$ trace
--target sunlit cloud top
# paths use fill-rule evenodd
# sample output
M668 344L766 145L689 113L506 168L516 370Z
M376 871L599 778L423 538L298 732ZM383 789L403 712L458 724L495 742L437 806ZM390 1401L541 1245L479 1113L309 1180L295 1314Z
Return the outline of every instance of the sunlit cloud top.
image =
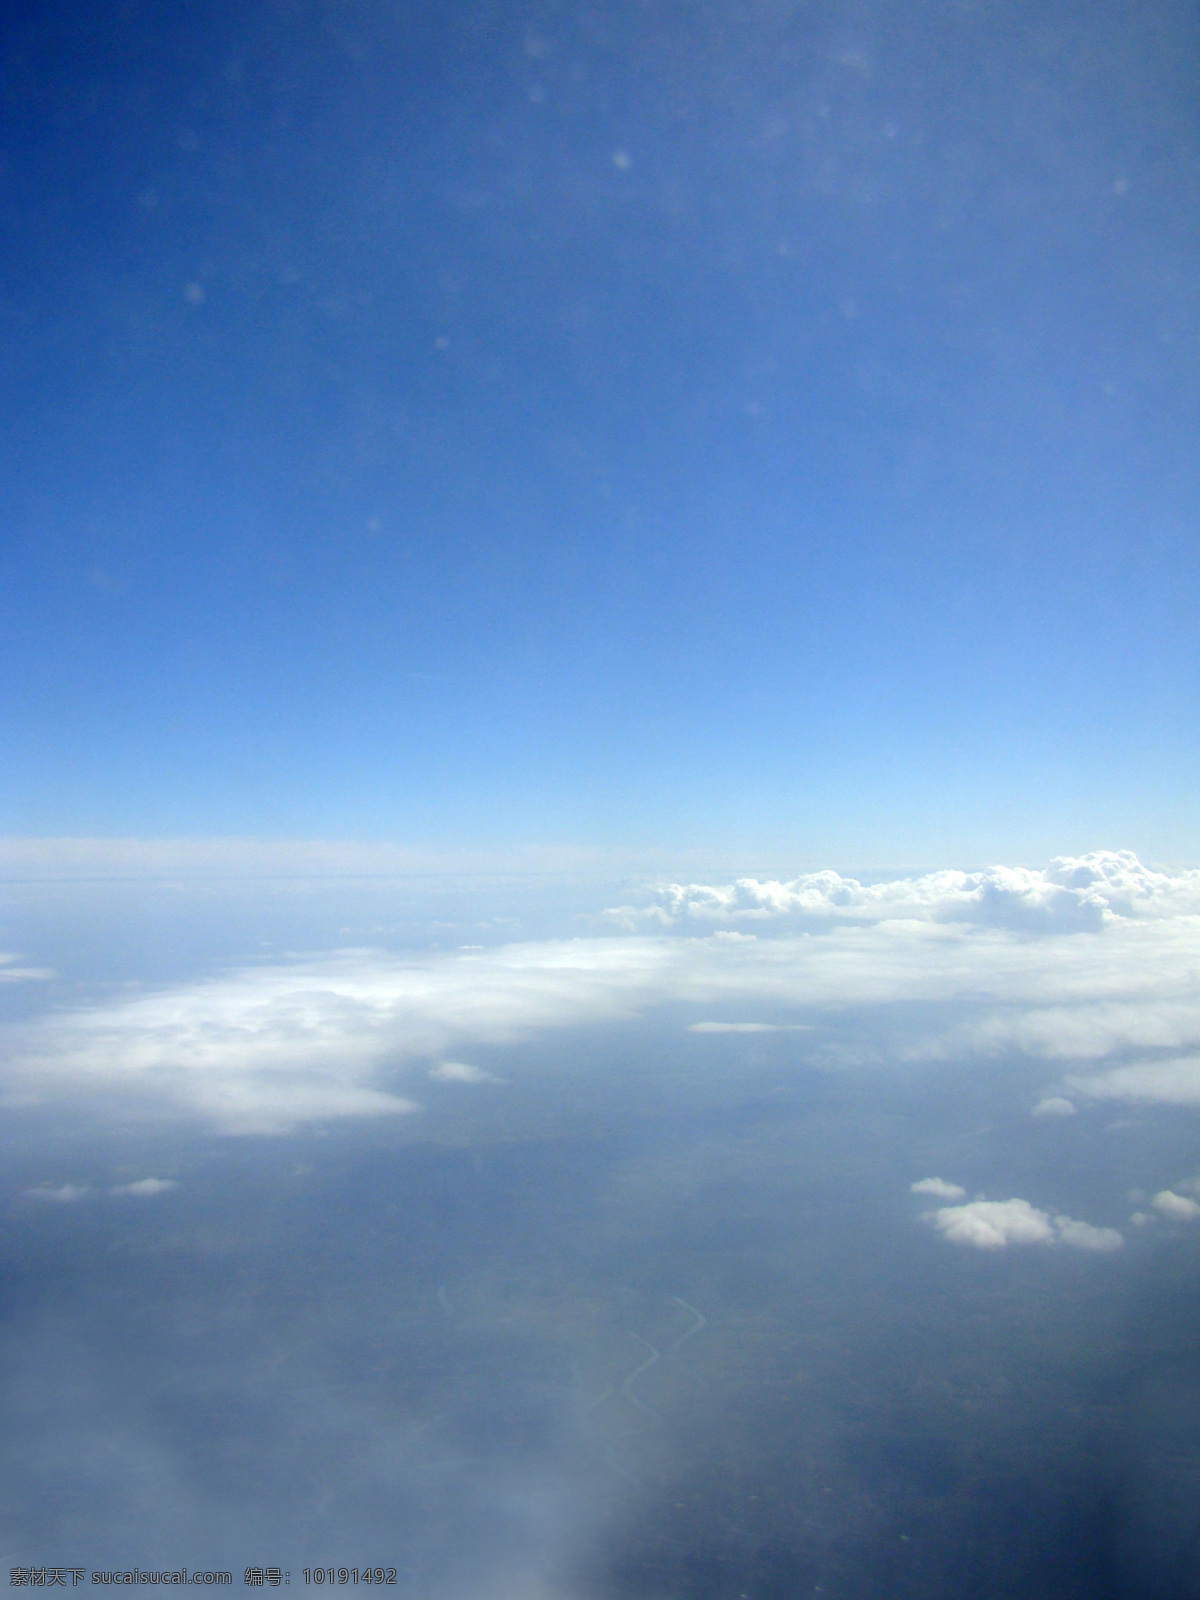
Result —
M1099 928L1115 919L1164 917L1200 911L1200 870L1171 874L1146 868L1131 851L1099 851L1079 857L1059 857L1043 870L997 865L974 873L951 870L869 884L825 870L782 882L742 878L729 885L669 884L658 888L647 905L613 907L607 914L616 925L687 929L738 923L773 925L819 923L833 920L868 923L897 919L962 922L1034 932Z
M1126 853L1057 863L1046 872L1000 868L975 876L947 872L868 888L826 873L787 888L785 895L826 909L809 927L790 926L786 899L775 938L723 938L724 925L749 892L709 890L681 903L719 906L714 914L670 913L656 900L647 931L400 956L377 950L346 950L238 970L44 1018L8 1030L0 1082L9 1105L97 1095L138 1103L145 1113L198 1116L229 1132L275 1131L332 1118L412 1113L431 1081L483 1082L473 1052L516 1044L552 1030L615 1023L674 1006L682 1030L716 1050L770 1034L787 1041L798 1061L837 1064L1026 1058L1045 1066L1039 1117L1099 1098L1200 1103L1200 919L1195 910L1197 875L1151 873ZM751 905L756 927L770 913Z

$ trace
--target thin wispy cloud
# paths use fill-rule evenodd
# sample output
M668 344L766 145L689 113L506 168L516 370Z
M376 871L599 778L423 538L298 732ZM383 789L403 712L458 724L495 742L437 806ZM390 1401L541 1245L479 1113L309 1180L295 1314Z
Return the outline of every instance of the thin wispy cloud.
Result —
M19 956L7 953L0 953L0 983L13 983L48 980L55 976L53 970L48 968L24 966L19 964Z
M110 1196L125 1196L137 1198L152 1198L172 1191L180 1187L175 1180L148 1177L126 1183L111 1186L107 1191Z
M688 1025L688 1032L696 1034L748 1034L808 1031L812 1024L780 1024L761 1022L735 1022L703 1021Z
M179 1186L176 1180L148 1177L111 1186L104 1190L98 1190L89 1185L70 1184L34 1186L23 1191L23 1198L56 1204L68 1204L105 1195L115 1197L152 1198L176 1190Z
M455 1061L441 1061L428 1070L428 1077L438 1082L476 1084L495 1083L500 1081L496 1076L472 1064Z

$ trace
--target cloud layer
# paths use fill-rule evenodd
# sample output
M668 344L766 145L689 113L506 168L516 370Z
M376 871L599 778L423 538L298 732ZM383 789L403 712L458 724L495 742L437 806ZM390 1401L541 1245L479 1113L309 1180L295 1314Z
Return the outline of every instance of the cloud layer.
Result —
M692 1031L731 1038L787 1030L798 1051L814 1059L977 1059L1019 1053L1048 1063L1042 1115L1065 1112L1064 1096L1200 1103L1200 873L1167 876L1121 852L1056 862L1045 873L999 867L974 875L949 872L866 887L828 872L785 884L663 891L637 916L655 931L400 957L360 949L244 970L46 1019L5 1035L0 1082L7 1102L45 1102L88 1093L136 1097L143 1107L203 1117L228 1132L276 1131L327 1118L402 1114L415 1108L404 1087L487 1046L512 1044L549 1029L633 1019L667 1003L682 1009ZM729 939L727 921L744 916L780 923L774 937ZM853 1042L837 1035L846 1022L854 1024Z

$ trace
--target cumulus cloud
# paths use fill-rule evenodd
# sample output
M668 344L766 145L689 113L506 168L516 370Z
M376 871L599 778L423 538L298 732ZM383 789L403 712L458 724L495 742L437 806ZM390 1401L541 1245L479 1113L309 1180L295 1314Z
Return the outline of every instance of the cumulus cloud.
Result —
M964 1205L940 1208L931 1215L934 1226L949 1242L989 1250L1001 1249L1010 1244L1053 1243L1055 1231L1048 1214L1034 1208L1024 1198L1004 1201L975 1201Z
M668 885L657 889L646 906L616 908L609 916L629 927L655 926L672 934L749 921L774 935L765 945L794 943L799 929L812 942L808 966L825 974L841 961L846 1005L879 1000L895 963L908 958L912 999L961 999L960 1014L915 1038L896 1040L894 1048L907 1059L983 1057L1020 1053L1076 1066L1065 1086L1076 1096L1118 1098L1177 1104L1200 1104L1200 989L1195 980L1200 930L1200 871L1170 874L1147 868L1130 852L1097 852L1087 856L1059 858L1044 870L996 866L977 873L941 872L869 885L826 871L779 883L743 878L729 885ZM880 961L875 995L849 976L861 979L872 947ZM1047 1096L1039 1115L1055 1115L1063 1095Z
M179 1186L175 1180L149 1177L127 1183L111 1186L107 1192L113 1196L129 1196L143 1198L148 1198L172 1191Z
M1165 1188L1152 1198L1151 1205L1162 1215L1173 1220L1190 1221L1200 1215L1200 1205L1196 1201Z
M1200 870L1171 875L1147 869L1130 851L1102 851L1079 857L1058 857L1045 869L995 866L971 873L951 870L869 884L827 870L803 875L786 882L742 878L725 885L667 883L656 888L647 904L612 907L606 914L618 925L674 927L706 924L852 921L866 923L893 919L951 921L1040 932L1100 929L1112 920L1200 913Z
M1077 1115L1077 1109L1071 1100L1058 1096L1048 1096L1039 1100L1032 1109L1032 1115L1037 1118L1059 1118Z
M1060 1214L1054 1218L1059 1243L1085 1250L1104 1253L1119 1249L1125 1240L1118 1230L1107 1227L1097 1227Z
M1077 1075L1063 1079L1071 1094L1200 1103L1200 1041L1200 996L1195 983L1198 873L1167 877L1119 853L1060 860L1043 873L997 868L982 874L940 873L868 887L830 873L773 885L670 894L656 909L658 931L399 956L358 949L238 971L10 1028L2 1038L0 1093L8 1103L50 1102L93 1093L135 1099L143 1109L200 1116L230 1133L269 1132L336 1117L405 1114L416 1109L403 1084L435 1063L468 1062L476 1049L514 1044L546 1029L631 1020L665 1003L692 1011L696 1033L799 1031L808 1023L767 1021L762 1011L820 1018L810 1050L848 1059L975 1059L1014 1051L1072 1062ZM745 912L779 920L777 936L755 939L714 938L714 925ZM852 1016L865 1044L839 1043L830 1032L841 1016ZM1169 1058L1128 1059L1148 1041L1175 1049ZM740 1011L750 1022L704 1020Z
M30 1199L62 1204L72 1203L81 1200L90 1195L91 1191L88 1187L65 1184L60 1186L36 1186L24 1191L24 1196Z
M945 1199L954 1200L963 1198L966 1192L961 1186L946 1181L939 1177L931 1177L913 1182L910 1186L910 1192L918 1194L926 1194Z
M943 1207L930 1214L929 1219L945 1239L952 1243L983 1250L1000 1250L1012 1245L1061 1245L1102 1253L1119 1249L1124 1243L1123 1236L1113 1228L1098 1228L1065 1215L1051 1216L1020 1197L1003 1201L977 1200L963 1205Z

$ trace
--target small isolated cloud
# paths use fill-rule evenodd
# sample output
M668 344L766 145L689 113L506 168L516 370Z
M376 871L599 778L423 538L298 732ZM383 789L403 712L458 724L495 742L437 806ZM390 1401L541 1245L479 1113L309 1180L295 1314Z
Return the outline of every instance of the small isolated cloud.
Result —
M1130 1216L1129 1220L1131 1224L1141 1227L1151 1223L1157 1220L1153 1215L1140 1211L1135 1211Z
M1124 1240L1120 1232L1109 1227L1097 1227L1063 1215L1054 1217L1055 1225L1058 1230L1058 1242L1072 1247L1095 1252L1110 1252L1122 1247Z
M444 1082L473 1083L494 1083L500 1081L494 1075L467 1063L447 1060L438 1063L428 1070L428 1076L432 1079Z
M1151 1204L1162 1216L1175 1220L1190 1221L1200 1215L1200 1205L1196 1201L1165 1188L1153 1197Z
M964 1188L956 1184L950 1183L939 1177L931 1177L911 1183L910 1188L911 1193L930 1195L949 1200L962 1199L966 1192Z
M1123 1236L1112 1228L1098 1228L1065 1215L1052 1217L1019 1197L1003 1201L978 1200L965 1205L939 1208L929 1218L944 1238L953 1243L983 1250L999 1250L1011 1245L1062 1245L1094 1252L1110 1252L1123 1246Z
M1054 1243L1056 1235L1049 1215L1032 1207L1028 1201L1018 1198L1005 1201L975 1201L965 1205L941 1208L931 1215L934 1225L945 1239L953 1243L988 1250L1002 1249L1011 1244Z
M179 1186L175 1180L150 1177L128 1183L109 1187L108 1194L115 1196L153 1197L173 1190Z
M1077 1115L1077 1109L1071 1101L1063 1097L1055 1096L1048 1096L1039 1100L1032 1110L1032 1115L1037 1118L1059 1118Z
M65 1204L78 1201L88 1196L91 1191L86 1187L65 1184L61 1186L37 1186L24 1191L25 1197L34 1200Z
M775 1024L759 1022L728 1022L704 1021L689 1025L687 1032L699 1034L744 1034L798 1031L811 1031L811 1024Z

